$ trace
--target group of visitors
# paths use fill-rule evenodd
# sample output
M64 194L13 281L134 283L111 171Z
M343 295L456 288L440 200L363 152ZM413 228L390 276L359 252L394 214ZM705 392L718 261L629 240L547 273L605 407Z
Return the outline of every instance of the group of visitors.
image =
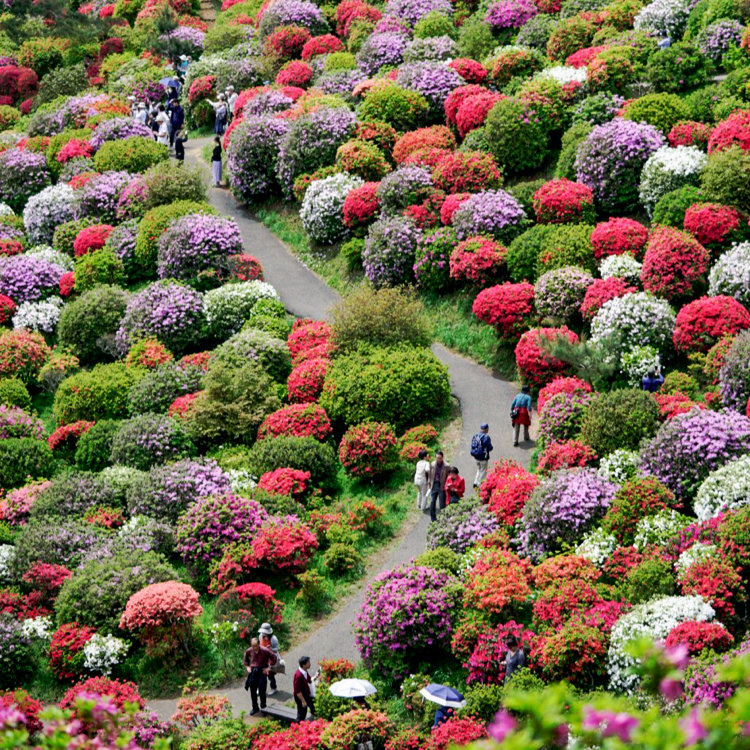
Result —
M184 144L188 139L186 130L184 129L185 117L185 112L179 101L176 87L170 87L167 104L159 103L152 103L148 106L145 102L135 103L134 97L131 97L131 108L134 119L151 129L154 138L157 142L174 149L175 157L181 164L184 160Z
M418 455L418 460L415 471L414 482L417 488L417 510L425 511L429 510L431 521L437 520L437 512L444 509L448 505L459 501L465 495L465 481L460 475L457 467L449 465L445 462L443 450L436 451L434 461L429 461L429 454L427 450L421 450Z

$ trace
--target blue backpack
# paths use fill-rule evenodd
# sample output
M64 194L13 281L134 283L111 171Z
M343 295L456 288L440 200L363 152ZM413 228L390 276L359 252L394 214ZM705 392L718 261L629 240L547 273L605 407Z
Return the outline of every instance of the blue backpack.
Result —
M477 433L472 437L470 453L472 457L482 460L485 459L484 433Z

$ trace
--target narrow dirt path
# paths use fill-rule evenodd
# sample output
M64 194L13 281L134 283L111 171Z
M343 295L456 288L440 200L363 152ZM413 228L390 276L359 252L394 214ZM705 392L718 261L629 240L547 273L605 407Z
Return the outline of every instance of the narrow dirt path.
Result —
M492 459L511 458L528 467L533 444L513 448L509 417L509 406L518 389L513 384L500 378L488 369L436 343L432 348L436 357L449 368L452 393L459 403L462 423L459 447L455 456L446 456L447 461L458 466L469 488L474 477L475 465L469 453L471 438L482 422L488 422L494 447ZM275 287L287 309L296 316L327 320L331 307L341 298L321 278L296 258L288 248L263 225L251 218L249 212L236 201L228 190L209 187L209 202L222 213L231 216L239 225L246 251L256 257L263 266L265 279ZM279 677L279 692L271 700L283 703L291 699L291 676L301 655L310 655L314 662L322 658L347 658L355 661L359 658L355 646L352 625L360 606L367 586L377 574L410 560L424 551L429 517L414 510L405 522L400 534L371 561L360 587L306 638L284 652L288 675ZM239 682L214 692L228 696L236 713L250 708L249 697ZM202 160L202 150L210 139L195 139L186 150L186 162L208 168ZM152 700L149 706L163 717L169 717L175 711L176 699Z

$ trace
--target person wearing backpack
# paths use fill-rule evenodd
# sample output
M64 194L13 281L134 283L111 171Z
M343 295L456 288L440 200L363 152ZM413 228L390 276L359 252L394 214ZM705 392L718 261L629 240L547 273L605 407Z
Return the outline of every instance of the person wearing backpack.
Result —
M492 443L488 433L489 427L487 423L480 424L480 431L472 437L470 454L475 460L477 467L473 485L474 488L479 487L486 478L487 470L490 454L493 449Z

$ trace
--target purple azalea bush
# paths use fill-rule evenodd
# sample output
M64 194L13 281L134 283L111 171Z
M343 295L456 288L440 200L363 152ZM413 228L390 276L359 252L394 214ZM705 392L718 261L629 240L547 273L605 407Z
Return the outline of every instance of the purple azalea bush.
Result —
M384 176L377 189L377 196L384 211L393 212L418 202L428 195L433 184L430 170L420 166L406 164Z
M545 401L543 409L539 417L539 435L546 442L561 442L578 437L582 418L586 408L592 400L593 394L577 391L573 393L562 392L555 394Z
M453 225L459 240L478 235L489 235L505 243L509 242L522 231L527 221L527 216L522 206L513 196L501 189L485 191L473 194L459 206L453 216Z
M530 0L500 0L490 5L485 15L485 22L495 31L519 28L536 15L538 11L536 5Z
M22 255L0 258L0 293L9 297L17 304L29 301L35 301L50 295L58 290L59 282L65 271L62 267L40 256Z
M465 499L457 503L452 503L438 515L437 521L429 526L427 536L427 545L431 550L440 547L448 547L459 554L463 554L476 543L499 528L499 522L496 515L488 512L485 506L476 499Z
M326 74L317 79L315 83L316 87L328 94L335 94L348 98L351 94L354 88L367 78L358 70L343 70Z
M707 26L699 33L697 41L700 52L710 58L716 63L720 63L723 56L731 47L738 47L742 40L744 29L743 25L738 21L733 19L722 19Z
M169 416L153 414L142 414L121 422L120 426L113 439L110 458L112 463L128 466L142 470L147 470L153 466L185 457L194 453L194 447L179 421Z
M83 187L76 191L76 210L79 218L89 216L97 218L102 222L115 224L117 220L117 214L118 202L122 191L131 182L131 175L124 171L108 171L98 175L93 176Z
M229 256L242 254L243 250L242 238L239 227L233 220L212 215L200 214L188 214L178 219L170 225L160 238L158 248L158 275L162 278L171 278L192 282L197 281L208 274L213 274L217 280L229 273Z
M183 284L167 280L163 280L150 284L131 298L116 335L116 341L119 351L124 355L136 341L142 338L155 337L173 352L180 352L201 338L204 324L203 300L200 293Z
M377 576L365 593L364 600L355 622L355 641L361 657L365 664L385 677L397 679L404 677L423 660L430 659L438 648L449 646L456 611L460 601L460 591L454 578L431 568L408 564Z
M452 15L453 9L449 0L388 0L385 9L386 14L397 17L404 20L412 27L422 18L431 12L435 11L449 15Z
M401 65L398 72L396 83L406 89L415 91L423 95L435 112L441 112L445 101L451 92L458 87L465 85L463 78L452 68L443 62L433 62L428 61Z
M41 439L45 436L43 424L40 419L32 416L19 407L0 404L0 439L17 438L34 438Z
M289 109L293 105L293 100L278 90L272 90L255 96L244 105L243 112L244 121L247 122L250 116L262 116L284 111ZM232 139L234 139L238 131L233 129Z
M412 277L416 246L421 233L412 220L406 217L384 215L371 225L366 238L362 258L365 274L375 287L391 286L408 283Z
M139 265L134 255L135 249L136 239L138 231L138 219L130 219L116 226L107 239L106 246L111 248L117 257L122 261L126 274L130 275L135 272Z
M135 136L153 138L153 133L149 127L137 120L131 117L119 117L102 121L96 128L90 138L90 142L95 151L99 150L104 143L108 141L121 140Z
M442 227L428 233L422 233L418 241L413 268L414 275L417 283L421 288L438 291L449 285L450 256L453 249L458 243L455 231L450 227Z
M116 212L117 219L120 221L133 218L141 218L145 212L145 205L148 198L149 189L148 184L142 175L135 175L120 191L117 203Z
M641 448L641 468L644 473L653 475L667 486L680 498L692 498L705 478L716 469L741 456L750 450L750 418L729 410L721 412L695 409L688 413L679 415L664 423L655 436Z
M616 485L600 477L595 469L578 468L555 472L535 489L523 510L518 539L521 551L535 562L560 549L562 544L579 542L584 535L605 513L617 489Z
M383 66L395 66L401 64L408 41L406 34L401 31L388 31L380 33L375 33L366 39L359 51L357 57L357 63L359 68L365 75L370 76L375 75Z
M576 179L591 189L598 204L604 209L612 210L637 204L639 183L642 169L649 157L666 143L663 134L653 125L617 118L609 122L595 126L578 148L575 163Z
M723 403L728 407L739 412L745 412L746 406L750 397L750 332L744 331L736 337L727 353L719 374L720 391Z
M408 37L412 37L412 27L408 22L401 18L391 15L386 14L381 17L376 24L372 34L379 34L392 32L399 33Z
M314 36L328 31L328 25L320 9L315 3L304 0L276 0L267 7L260 20L259 27L262 36L266 36L279 27L292 25L304 27Z
M117 492L111 487L98 475L86 472L76 472L52 481L47 488L43 490L33 507L33 516L37 518L46 517L53 517L70 518L83 516L88 510L98 506L117 506Z
M745 638L738 647L722 655L716 655L709 661L693 661L689 670L685 684L685 695L687 703L698 706L708 706L714 709L720 709L725 702L733 695L736 689L736 685L722 681L718 678L717 671L734 659L750 652L750 639Z
M570 322L578 313L587 289L593 282L593 277L587 272L576 266L566 266L548 271L540 276L535 285L534 303L537 314L543 317L552 317L564 322Z
M22 211L28 199L43 188L50 184L51 179L44 154L22 149L8 149L0 154L0 202L5 203L16 212Z
M204 41L206 34L202 31L193 27L179 26L160 36L161 41L177 43L179 49L184 50L184 53L192 55L199 55L203 50Z
M230 479L214 460L205 458L186 459L153 468L143 480L135 483L128 492L127 497L128 510L131 515L143 515L173 522L196 500L214 495L224 495L231 490Z

